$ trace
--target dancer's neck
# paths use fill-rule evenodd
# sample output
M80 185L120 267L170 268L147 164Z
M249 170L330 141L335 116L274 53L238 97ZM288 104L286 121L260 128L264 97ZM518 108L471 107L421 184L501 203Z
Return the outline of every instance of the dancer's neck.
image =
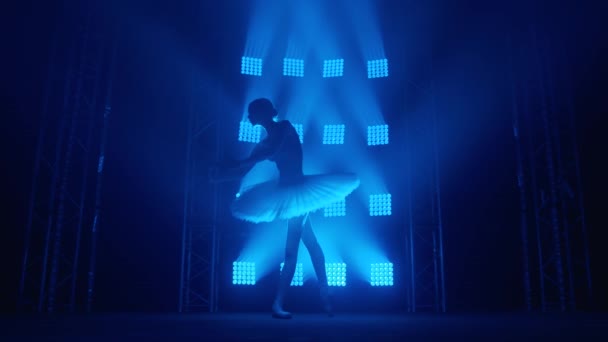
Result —
M268 132L270 131L277 126L278 123L277 122L273 120L268 120L270 121L266 121L259 124Z

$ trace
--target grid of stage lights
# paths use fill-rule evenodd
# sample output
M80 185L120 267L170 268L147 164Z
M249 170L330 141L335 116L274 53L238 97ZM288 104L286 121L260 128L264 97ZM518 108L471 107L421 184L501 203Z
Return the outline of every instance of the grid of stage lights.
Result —
M241 121L240 124L238 141L245 142L256 143L260 142L261 136L261 126L253 126L250 122L246 121Z
M368 76L368 78L373 78L388 77L388 63L387 59L380 59L378 60L372 60L367 62Z
M345 125L342 124L338 125L325 125L323 135L323 144L344 144Z
M368 133L367 138L369 146L382 145L387 145L389 142L389 125L376 125L374 126L368 126Z
M343 200L333 203L324 209L324 217L331 217L346 216L346 207L345 200Z
M323 76L324 78L335 77L343 77L344 61L343 59L335 59L333 60L325 60L323 66Z
M243 56L241 62L241 73L247 75L258 76L262 76L263 62L262 58ZM367 60L367 70L368 78L380 78L389 76L388 63L388 59ZM293 77L304 77L304 67L305 61L301 59L287 58L283 58L283 75ZM344 74L344 59L332 59L330 60L324 60L322 74L323 78L342 77Z
M296 59L285 58L284 60L283 67L283 75L286 76L299 77L303 77L304 75L304 60Z
M251 262L233 262L233 285L255 285L256 281L255 276L255 263Z
M304 279L303 274L303 264L299 263L297 263L294 275L292 279L291 286L303 286ZM284 266L284 263L280 263L280 271L282 271Z
M298 134L300 141L301 144L303 144L304 131L303 126L302 124L291 124L293 125L295 129Z
M244 56L242 57L241 68L241 73L247 75L258 76L262 76L262 59L258 58L248 57Z
M388 216L392 215L391 194L376 194L370 195L369 202L369 206L370 216Z
M393 286L393 263L375 263L371 265L371 286Z
M326 263L326 272L328 280L328 286L339 286L343 287L346 286L346 263Z

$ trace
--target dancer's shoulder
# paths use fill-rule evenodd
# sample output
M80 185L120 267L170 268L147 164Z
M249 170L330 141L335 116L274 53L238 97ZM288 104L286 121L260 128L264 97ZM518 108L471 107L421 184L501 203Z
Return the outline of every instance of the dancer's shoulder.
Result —
M288 132L292 129L296 129L295 128L292 123L288 120L283 120L279 121L280 126L283 132Z

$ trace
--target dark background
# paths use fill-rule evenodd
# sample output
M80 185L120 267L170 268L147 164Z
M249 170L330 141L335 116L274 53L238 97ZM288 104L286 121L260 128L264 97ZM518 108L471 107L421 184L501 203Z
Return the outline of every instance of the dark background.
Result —
M515 2L499 5L481 1L437 2L427 4L432 15L430 43L433 47L437 71L443 76L437 79L441 164L445 166L441 176L444 207L448 308L456 311L521 309L523 304L514 144L511 131L510 98L505 63L504 33L512 30L518 38L523 22L533 18L552 35L560 38L572 55L573 82L588 221L590 229L596 303L596 309L608 309L603 262L606 258L605 237L606 159L603 117L608 112L606 102L606 40L601 22L607 6L591 2L563 3L552 1L521 4ZM244 1L204 2L202 19L192 12L190 2L108 2L108 10L125 23L121 32L113 115L110 123L104 193L104 227L100 238L96 309L104 311L175 311L177 306L182 209L185 154L187 83L183 81L183 67L170 48L194 49L201 58L198 62L212 74L215 67L240 54L246 25L247 11ZM4 279L0 293L0 306L4 312L14 310L35 144L50 45L51 29L61 19L61 11L53 2L21 1L7 6L1 25L3 34L2 77L3 198L1 243ZM398 18L392 18L397 1L380 2L381 16L389 29ZM490 92L498 93L493 101L479 101ZM476 99L476 106L467 106L468 99ZM470 79L464 87L457 80ZM237 86L227 79L225 87Z

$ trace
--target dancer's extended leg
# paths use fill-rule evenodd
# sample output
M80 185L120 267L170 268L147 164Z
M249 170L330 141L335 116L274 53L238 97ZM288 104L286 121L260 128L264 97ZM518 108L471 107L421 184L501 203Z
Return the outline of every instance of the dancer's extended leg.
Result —
M303 218L297 218L288 221L288 228L286 245L284 265L280 275L278 292L272 307L274 318L291 318L291 314L283 310L283 305L285 294L290 285L295 272L299 245L301 239L303 227Z
M329 296L329 291L324 254L317 240L312 227L311 217L307 217L304 223L304 227L302 233L302 240L304 244L309 252L312 262L319 284L321 297L325 311L331 316L332 315L332 309Z

